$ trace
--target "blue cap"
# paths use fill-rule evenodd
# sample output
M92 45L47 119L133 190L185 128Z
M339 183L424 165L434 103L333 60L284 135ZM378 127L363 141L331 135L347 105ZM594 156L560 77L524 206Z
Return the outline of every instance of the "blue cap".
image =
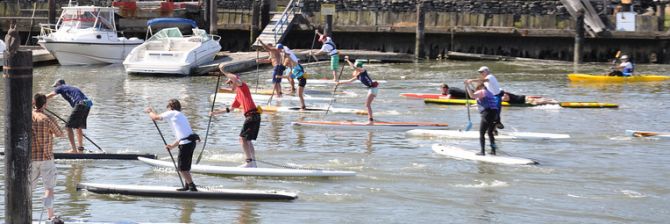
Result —
M285 47L280 43L278 44L277 45L277 49L282 49Z
M59 79L55 81L52 85L52 87L57 87L57 86L65 84L65 81L63 79Z

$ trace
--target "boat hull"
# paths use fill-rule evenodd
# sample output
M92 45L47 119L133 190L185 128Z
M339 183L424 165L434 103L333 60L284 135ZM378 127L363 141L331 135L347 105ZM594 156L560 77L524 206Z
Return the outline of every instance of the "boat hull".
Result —
M75 42L61 41L53 41L46 39L41 40L37 43L49 51L58 61L62 65L79 65L102 64L111 64L122 63L125 58L132 50L134 48L143 42L140 40L127 40L114 43Z

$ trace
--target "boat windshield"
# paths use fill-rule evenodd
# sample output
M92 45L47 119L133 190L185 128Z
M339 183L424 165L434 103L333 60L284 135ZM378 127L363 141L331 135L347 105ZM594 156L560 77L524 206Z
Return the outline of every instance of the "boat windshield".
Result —
M209 36L206 32L205 30L194 28L196 29L192 29L193 31L193 36L196 36L202 38L202 42L209 40Z
M166 39L171 38L182 38L183 36L181 32L178 27L175 27L171 28L166 28L161 30L153 35L149 40L150 41Z
M109 21L113 21L112 15L109 11L105 10L101 10L93 8L71 8L67 9L65 7L60 19L59 28L87 29L91 28L101 30L115 30L113 24Z

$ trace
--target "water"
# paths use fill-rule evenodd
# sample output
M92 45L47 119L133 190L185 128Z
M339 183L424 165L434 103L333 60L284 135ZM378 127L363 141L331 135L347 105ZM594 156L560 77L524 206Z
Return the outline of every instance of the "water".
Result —
M540 166L506 166L455 160L432 153L431 143L445 143L477 150L478 140L437 140L406 137L403 132L342 131L292 127L289 122L299 120L345 120L366 121L366 116L342 114L316 115L292 113L264 115L259 139L255 143L259 159L287 165L357 171L359 176L348 178L275 178L229 177L194 174L195 183L202 185L241 189L276 189L297 192L300 198L292 202L253 202L165 199L93 194L75 191L77 182L179 186L179 180L173 171L153 168L138 161L57 161L58 175L55 209L67 221L111 222L126 221L149 222L238 223L426 223L430 222L471 223L547 223L559 220L570 223L665 223L669 219L670 185L666 175L670 172L670 142L666 140L629 138L624 136L624 129L668 131L670 103L670 82L599 85L573 85L565 77L572 65L563 63L477 62L448 61L440 63L366 65L373 78L387 80L373 104L376 120L448 122L453 130L463 128L468 123L464 106L425 105L421 100L404 99L397 94L404 92L438 92L442 82L461 87L464 79L477 77L476 69L485 63L496 74L503 88L513 93L548 96L563 101L596 101L619 103L620 109L568 109L555 107L505 108L502 113L507 130L570 134L572 139L549 141L498 141L501 153L535 159L540 162ZM196 132L204 136L210 107L208 97L214 90L216 77L161 77L127 76L120 65L72 67L48 66L35 68L34 91L46 93L52 90L49 85L58 77L80 88L94 101L86 134L108 152L154 153L163 159L169 159L162 147L162 141L149 118L142 110L150 104L162 112L169 98L181 99L186 114ZM243 119L241 114L232 113L215 117L202 163L231 166L241 164L244 158L237 138ZM358 98L341 98L332 106L363 109L365 90L358 83L340 87L358 94ZM49 102L49 108L64 117L71 111L66 102L58 96ZM670 65L642 65L636 71L648 73L669 74ZM40 197L43 189L39 186L34 197L33 218L38 220L41 209ZM599 73L608 65L589 64L581 68L583 72ZM174 138L166 122L158 122L168 140ZM58 139L55 151L64 151L69 147L66 139ZM253 89L256 81L255 71L243 75ZM308 67L308 71L326 73L326 67ZM313 86L309 89L330 91L332 86ZM473 108L473 122L476 128L480 118ZM269 77L270 70L262 70L263 80ZM262 80L261 87L270 88Z

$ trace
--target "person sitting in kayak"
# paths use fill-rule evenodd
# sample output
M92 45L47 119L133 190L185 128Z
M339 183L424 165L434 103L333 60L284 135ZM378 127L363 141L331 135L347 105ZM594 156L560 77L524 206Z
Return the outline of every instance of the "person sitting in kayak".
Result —
M480 130L479 128L480 136L480 140L481 152L476 154L481 156L485 155L485 134L488 133L489 138L491 146L491 155L496 155L496 151L497 147L495 143L494 133L496 121L498 115L499 105L497 101L497 97L487 90L483 82L481 82L477 85L475 93L471 88L471 83L477 80L466 80L465 83L466 91L470 97L477 100L478 108L481 115Z
M508 102L509 104L522 105L526 104L537 105L558 104L560 103L556 100L548 98L545 98L541 96L534 96L518 95L507 92L504 92L502 99L502 102Z
M340 81L336 82L336 86L342 84L346 83L350 83L357 79L364 85L368 88L368 93L367 98L365 103L365 107L367 108L369 123L368 121L367 125L373 125L374 123L373 114L371 104L374 99L378 94L378 82L372 80L369 75L366 69L363 68L364 61L359 59L355 61L355 64L350 61L348 56L345 56L345 60L354 70L352 73L352 78L344 81Z
M621 62L622 61L619 65L614 67L615 70L610 73L609 76L623 76L627 77L628 76L632 76L634 71L634 67L632 63L629 61L629 57L626 55L624 55L620 57Z
M444 99L462 99L466 97L466 92L463 90L459 88L455 87L450 87L445 83L446 84L442 84L441 88L442 92L441 91L442 96L439 98Z

